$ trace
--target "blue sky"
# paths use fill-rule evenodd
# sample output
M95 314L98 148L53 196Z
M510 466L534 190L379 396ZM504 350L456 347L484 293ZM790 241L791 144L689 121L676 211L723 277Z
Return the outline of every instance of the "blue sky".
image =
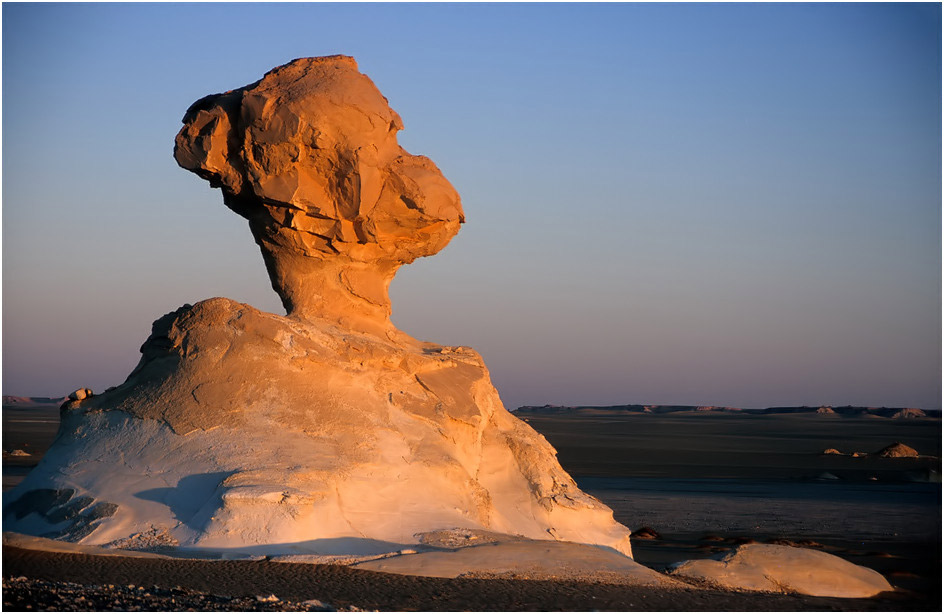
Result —
M208 93L240 87L297 56L352 54L404 119L401 145L436 162L462 195L468 222L443 253L402 268L391 289L395 324L419 339L472 346L483 354L506 405L539 404L687 403L744 406L840 404L941 407L941 7L931 4L3 4L3 49L3 394L52 395L119 384L132 369L153 320L185 303L220 295L281 312L245 222L222 205L220 195L172 159L173 140L188 105Z

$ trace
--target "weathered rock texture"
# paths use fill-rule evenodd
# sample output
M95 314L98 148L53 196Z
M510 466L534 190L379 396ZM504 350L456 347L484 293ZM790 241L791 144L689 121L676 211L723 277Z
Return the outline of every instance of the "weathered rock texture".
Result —
M411 155L398 145L396 134L403 127L401 120L367 76L360 73L353 58L334 56L298 60L268 72L262 80L240 89L203 98L190 107L176 140L175 155L178 163L222 189L225 205L249 220L250 229L261 249L274 287L291 316L337 319L349 328L379 330L390 327L387 288L399 266L440 251L456 233L464 218L458 194L428 157Z
M270 72L254 85L200 100L187 113L174 151L179 162L223 190L225 204L247 218L289 315L268 314L221 297L186 306L155 321L138 366L120 387L65 403L59 436L37 469L5 500L5 530L122 547L175 546L273 553L355 554L385 552L418 542L420 533L461 528L609 546L629 556L628 530L614 521L610 509L580 491L556 461L554 449L541 436L504 409L480 356L470 349L419 342L391 327L387 285L400 265L443 248L463 218L457 194L429 160L407 154L395 141L400 120L350 57L300 59Z

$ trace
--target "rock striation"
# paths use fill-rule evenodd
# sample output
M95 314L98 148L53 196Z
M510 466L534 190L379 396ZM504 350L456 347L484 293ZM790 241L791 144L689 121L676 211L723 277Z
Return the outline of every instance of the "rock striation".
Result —
M403 122L350 57L298 59L239 89L201 99L188 110L174 150L177 161L223 191L223 203L247 219L288 315L272 314L220 297L185 306L155 321L138 364L123 384L99 394L76 395L63 405L60 433L39 466L4 501L4 529L28 534L123 548L186 548L247 553L348 555L392 552L422 543L422 533L463 529L604 546L630 556L629 530L615 521L609 508L582 492L557 462L555 451L542 436L505 410L481 358L474 350L417 341L392 327L387 287L399 266L443 249L464 219L458 195L429 159L404 152L395 137Z

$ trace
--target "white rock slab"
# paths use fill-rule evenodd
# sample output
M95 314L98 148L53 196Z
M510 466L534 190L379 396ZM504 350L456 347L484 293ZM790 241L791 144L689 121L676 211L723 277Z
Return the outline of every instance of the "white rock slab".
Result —
M450 550L428 551L376 559L355 564L356 568L395 574L446 578L467 577L514 577L532 579L580 579L641 586L683 586L680 582L658 573L611 549L566 542L522 539L509 536L499 536L496 540L479 545Z
M894 590L881 574L873 570L849 562L839 557L810 549L764 544L743 545L719 559L688 560L678 564L672 570L674 575L706 580L727 588L777 592L792 592L815 596L854 598L867 598L882 592Z

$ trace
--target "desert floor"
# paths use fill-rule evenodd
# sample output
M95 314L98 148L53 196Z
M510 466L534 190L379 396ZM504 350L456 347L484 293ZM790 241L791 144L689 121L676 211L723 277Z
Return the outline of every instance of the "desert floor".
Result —
M634 530L648 526L662 537L650 540L633 539L635 560L657 569L675 561L712 555L739 543L754 541L804 545L826 551L883 573L892 585L941 598L941 421L936 419L906 420L814 414L749 415L685 412L657 415L584 411L566 415L521 414L557 448L560 462L585 490L610 505L617 520ZM852 452L873 453L894 442L906 443L923 455L919 458L878 458L873 455L853 457ZM842 451L844 455L822 455L827 447Z
M4 609L153 610L318 610L324 602L340 609L419 610L828 610L941 611L941 421L932 419L905 420L829 415L739 415L723 413L617 414L587 410L565 415L521 414L558 449L561 462L584 489L613 507L616 518L633 530L650 526L657 539L633 538L635 558L658 570L673 562L716 554L738 543L776 541L814 547L880 571L900 592L865 601L712 590L704 587L679 590L619 586L590 582L513 579L440 579L390 575L341 567L249 561L205 561L104 557L3 548ZM3 407L3 490L9 490L37 462L53 439L59 419L56 407ZM919 459L881 459L870 456L852 457L851 452L873 452L898 440L921 452ZM849 455L821 455L825 448L835 448Z

